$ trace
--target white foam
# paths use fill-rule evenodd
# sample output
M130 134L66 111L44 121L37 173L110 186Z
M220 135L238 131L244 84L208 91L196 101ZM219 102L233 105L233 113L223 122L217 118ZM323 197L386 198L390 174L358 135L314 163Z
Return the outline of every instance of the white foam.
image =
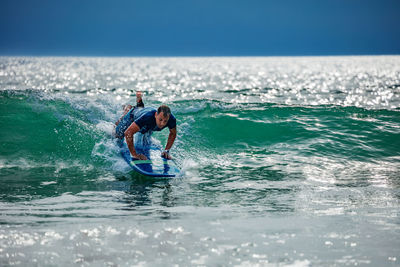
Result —
M107 135L112 136L113 133L115 128L115 124L111 122L107 121L101 121L96 124L96 128L100 130L101 131L105 132Z
M47 182L41 182L41 185L46 185L57 184L57 182L55 181L49 181Z

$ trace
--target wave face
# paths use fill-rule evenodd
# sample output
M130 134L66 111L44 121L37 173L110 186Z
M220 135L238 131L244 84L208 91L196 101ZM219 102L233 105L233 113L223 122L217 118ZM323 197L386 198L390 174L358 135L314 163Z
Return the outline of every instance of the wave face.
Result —
M26 265L33 260L39 265L70 265L71 259L77 264L153 265L162 264L203 265L244 264L316 265L359 264L388 265L397 263L396 252L400 244L398 219L400 175L400 56L373 57L253 58L0 58L0 247L0 265ZM171 152L182 169L182 178L164 181L152 180L133 173L120 156L112 137L113 125L122 113L122 105L135 102L135 90L143 90L145 106L169 105L178 120L178 137ZM167 130L153 135L153 141L164 145L168 135ZM377 245L387 248L378 255L374 253Z

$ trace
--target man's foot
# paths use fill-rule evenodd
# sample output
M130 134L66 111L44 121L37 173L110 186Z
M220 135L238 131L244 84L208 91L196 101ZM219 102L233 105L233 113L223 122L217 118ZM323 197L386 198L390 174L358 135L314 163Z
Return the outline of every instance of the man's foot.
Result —
M138 103L142 102L142 92L141 91L137 91L136 94L136 102Z

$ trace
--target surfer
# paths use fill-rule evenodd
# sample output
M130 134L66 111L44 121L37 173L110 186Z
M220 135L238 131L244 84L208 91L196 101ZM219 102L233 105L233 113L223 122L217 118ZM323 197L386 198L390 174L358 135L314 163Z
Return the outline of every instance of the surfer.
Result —
M123 107L124 113L122 117L115 123L116 125L115 136L121 140L125 137L126 142L132 157L136 159L147 160L146 156L142 154L138 154L135 149L134 140L133 136L137 133L150 137L153 131L160 131L167 127L169 128L169 134L166 146L161 156L168 159L172 158L169 153L169 151L175 140L177 131L176 130L176 119L167 105L161 105L157 110L150 107L145 108L142 99L142 95L140 91L136 92L137 102L136 106L127 105Z

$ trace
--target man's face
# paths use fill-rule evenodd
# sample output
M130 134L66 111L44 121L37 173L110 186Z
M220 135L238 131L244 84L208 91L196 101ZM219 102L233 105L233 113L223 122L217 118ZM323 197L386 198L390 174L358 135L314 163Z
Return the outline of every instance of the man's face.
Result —
M165 127L169 119L169 114L168 116L164 116L164 113L162 112L158 114L156 111L155 117L157 126L157 127L161 129Z

